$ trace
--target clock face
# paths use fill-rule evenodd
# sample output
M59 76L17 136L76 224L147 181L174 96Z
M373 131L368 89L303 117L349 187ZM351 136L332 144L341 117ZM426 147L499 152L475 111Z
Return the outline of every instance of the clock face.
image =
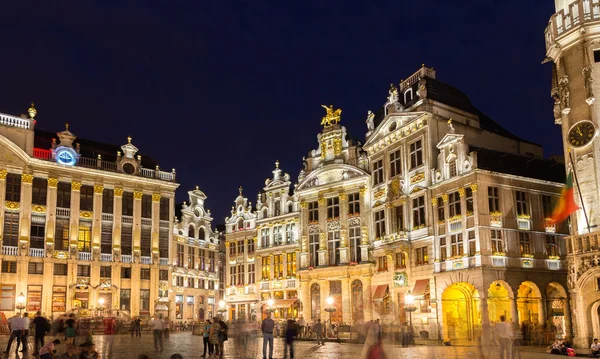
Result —
M73 150L72 150L68 148L60 148L60 149L56 151L56 162L60 163L60 164L72 166L75 165L76 161L76 155Z
M589 121L581 121L573 126L570 130L568 134L568 142L571 146L576 147L582 147L590 143L595 136L596 132L596 129L593 123Z

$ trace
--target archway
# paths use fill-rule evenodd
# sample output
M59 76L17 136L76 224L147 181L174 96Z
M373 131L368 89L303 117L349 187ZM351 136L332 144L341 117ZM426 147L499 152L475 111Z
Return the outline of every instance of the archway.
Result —
M542 325L545 321L542 304L542 296L540 290L533 282L527 281L521 283L517 291L517 300L518 322L520 323L526 322L536 324L541 323Z
M198 320L202 322L205 320L205 313L204 308L200 308L198 312Z
M481 318L479 302L479 293L471 284L463 282L453 284L446 288L442 294L442 318L444 335L444 339L473 339L481 324Z
M553 281L546 287L546 296L547 300L546 308L548 315L548 324L552 332L556 332L556 338L563 339L566 333L567 297L566 291L562 285Z
M488 310L490 323L495 323L499 322L501 316L505 316L507 322L512 322L511 299L513 296L513 292L507 282L501 280L497 280L490 284L488 291Z
M318 283L314 283L313 285L312 283L310 294L311 292L311 320L316 321L316 320L321 318L320 307L320 287Z
M362 282L358 279L357 279L352 282L351 287L351 295L352 317L353 323L356 324L356 323L364 320L364 316L363 293L363 286Z

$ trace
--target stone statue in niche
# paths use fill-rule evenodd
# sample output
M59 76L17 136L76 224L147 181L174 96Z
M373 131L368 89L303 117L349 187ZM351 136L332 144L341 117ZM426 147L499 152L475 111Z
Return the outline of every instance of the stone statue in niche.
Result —
M394 106L395 112L400 112L404 110L404 106L399 102L395 102L397 103L394 103Z
M566 76L562 76L559 80L560 92L562 109L562 113L566 115L568 115L570 111L570 94L567 86L569 82L568 76L564 75Z
M416 92L420 99L425 99L427 96L426 80L425 78L421 78L419 82L417 91Z
M361 152L361 153L359 156L359 162L358 160L359 168L360 168L364 170L368 170L368 158L366 153L365 152Z
M588 105L592 105L595 101L595 99L592 86L593 86L593 81L592 74L593 68L589 65L587 65L583 67L582 73L584 76L584 83L586 91L586 101Z
M113 252L113 261L117 262L121 262L121 254L120 249L114 248L112 252Z
M135 263L140 263L140 251L134 251L133 253L133 257L132 262Z
M561 99L559 94L558 89L553 89L552 93L551 95L554 101L553 108L553 113L555 121L555 124L561 125L562 123Z
M45 256L48 258L52 258L53 256L53 250L54 244L49 242L48 241L45 245Z

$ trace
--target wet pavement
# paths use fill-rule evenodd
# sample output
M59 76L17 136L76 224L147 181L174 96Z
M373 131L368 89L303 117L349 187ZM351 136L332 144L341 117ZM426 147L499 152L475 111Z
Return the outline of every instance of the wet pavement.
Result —
M173 333L169 338L164 340L164 351L158 353L154 351L152 335L144 333L140 338L133 338L127 335L94 336L93 339L101 358L135 359L141 354L146 354L153 359L168 359L173 353L180 353L184 359L201 358L203 347L202 337L194 336L191 332ZM499 348L493 346L485 350L489 355L483 356L479 348L470 346L454 347L420 345L407 348L393 345L386 345L388 358L426 359L435 358L454 359L499 358ZM306 341L298 341L295 345L295 359L314 358L326 358L363 359L365 350L363 345L358 344L327 342L322 346L316 346L316 342ZM243 348L236 348L236 341L233 337L225 343L225 358L262 359L262 338L254 338ZM530 347L523 347L519 352L521 358L545 358L549 356L542 348ZM36 357L29 354L15 353L16 341L8 355L3 353L1 358L11 358L31 359ZM277 359L283 358L283 339L275 339L274 353L273 357ZM0 339L0 349L5 350L9 336L2 335ZM59 354L65 353L65 344L60 344L57 349ZM32 346L33 338L30 338L29 353L33 353ZM82 343L86 338L80 337L77 343ZM47 337L46 341L54 339L54 337Z

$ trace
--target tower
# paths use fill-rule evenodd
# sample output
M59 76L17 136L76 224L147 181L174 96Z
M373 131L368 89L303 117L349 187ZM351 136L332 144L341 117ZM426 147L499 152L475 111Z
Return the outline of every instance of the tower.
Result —
M596 257L600 252L600 240L598 234L600 228L600 138L598 129L600 125L600 101L595 101L595 94L600 94L600 16L598 9L600 5L597 0L555 0L556 12L551 17L545 30L546 56L544 63L552 62L552 82L551 95L554 99L553 110L555 123L561 126L566 166L568 170L574 170L577 181L575 195L575 200L581 209L575 212L571 217L571 236L567 238L568 285L573 322L574 340L578 346L589 346L591 339L598 335L598 305L600 298L600 263ZM549 314L556 312L549 304Z

